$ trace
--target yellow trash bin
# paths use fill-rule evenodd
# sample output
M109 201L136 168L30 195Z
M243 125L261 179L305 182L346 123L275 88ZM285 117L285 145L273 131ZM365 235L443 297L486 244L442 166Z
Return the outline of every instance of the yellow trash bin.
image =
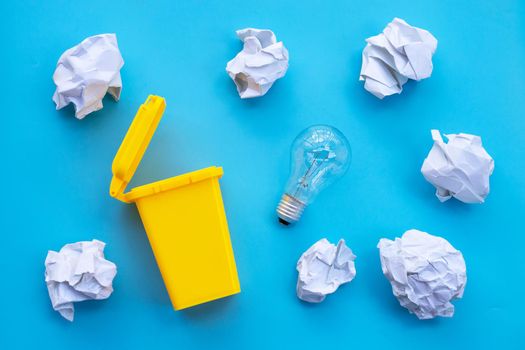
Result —
M112 166L113 176L110 187L110 195L124 202L136 204L159 268L174 308L179 310L241 292L225 213L218 179L223 175L222 167L211 167L134 188L126 194L124 192L144 154L163 114L166 104L162 97L150 95L146 101L139 109L115 157Z

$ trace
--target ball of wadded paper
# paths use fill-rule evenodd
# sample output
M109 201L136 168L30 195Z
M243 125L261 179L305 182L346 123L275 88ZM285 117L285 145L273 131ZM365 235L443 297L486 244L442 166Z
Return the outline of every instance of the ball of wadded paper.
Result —
M442 202L454 197L465 203L483 203L490 190L489 178L494 171L494 161L484 148L480 137L468 134L451 134L445 135L448 139L448 143L444 142L438 129L431 131L434 144L422 166L421 171L426 180L436 187L436 197Z
M88 114L103 108L102 100L108 92L115 100L119 99L122 87L120 71L124 62L118 47L116 34L102 34L89 37L76 46L65 51L59 59L53 77L56 87L53 97L57 110L73 103L75 107L75 114L78 119L82 119Z
M338 288L342 284L350 282L356 276L356 271L354 261L356 257L346 245L343 239L339 241L337 247L324 238L317 242L306 251L302 255L297 263L298 276L297 287L297 295L299 299L309 302L316 303L322 302L328 294L334 293Z
M74 307L73 303L91 299L98 300L107 298L113 293L112 283L117 271L114 263L105 259L104 252L105 243L97 240L79 242L65 245L59 252L49 251L45 261L45 279L53 308L69 321L73 321L74 315Z
M382 237L378 245L383 273L391 283L393 293L399 301L401 305L416 315L420 319L430 319L437 316L452 317L454 313L454 305L450 302L454 299L462 297L467 280L465 263L462 253L457 250L445 239L420 231L413 229L405 232L401 238L397 238L393 241Z
M236 31L238 38L244 42L243 48L232 60L227 63L226 70L229 75L236 85L240 98L250 98L262 96L266 94L276 80L284 76L288 68L288 62L289 58L288 53L282 42L277 42L276 37L271 30L266 30L249 28Z
M364 86L366 90L381 99L389 95L401 93L403 85L410 79L418 81L430 77L433 69L432 57L437 47L437 39L426 30L411 26L402 19L396 18L388 24L381 34L366 39L367 44L362 54L362 66L360 76L360 80L365 82Z

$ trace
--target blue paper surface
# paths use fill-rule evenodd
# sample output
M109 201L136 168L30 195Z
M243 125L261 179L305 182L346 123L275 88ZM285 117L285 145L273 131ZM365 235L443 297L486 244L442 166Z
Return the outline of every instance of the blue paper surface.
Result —
M2 254L0 340L1 349L147 349L390 348L416 349L471 348L524 348L522 291L525 284L523 259L525 199L524 115L525 62L525 4L521 1L405 1L180 1L136 2L99 0L86 2L60 1L4 2L0 3L2 120L0 143L2 151ZM140 185L211 165L225 167L221 184L242 290L242 294L181 312L173 311L135 206L116 201L108 195L112 160L137 109L150 93L166 97L167 110L131 185ZM412 228L443 236L464 253L469 277L463 300L456 301L455 317L422 322L399 306L382 274L376 245L380 237L393 238ZM316 123L332 124L341 130L351 142L354 159L347 176L320 195L297 226L284 228L277 224L275 209L288 176L290 144L303 128ZM107 97L102 110L77 121L72 108L54 111L52 74L60 54L90 35L115 31L125 63L122 70L123 90L118 104ZM395 16L431 32L439 41L432 77L419 83L409 82L401 95L379 100L364 90L358 79L365 38L378 34ZM468 205L452 200L441 204L419 170L432 144L430 128L447 133L465 132L480 135L495 164L490 193L484 205ZM106 242L106 257L118 265L114 294L107 300L76 304L75 323L69 323L52 310L44 281L44 260L48 250L57 250L67 243L96 238ZM272 29L290 51L289 72L261 99L241 100L224 68L242 47L234 30L249 26ZM296 262L302 252L323 236L334 242L343 237L356 255L357 278L319 305L301 303L295 296Z

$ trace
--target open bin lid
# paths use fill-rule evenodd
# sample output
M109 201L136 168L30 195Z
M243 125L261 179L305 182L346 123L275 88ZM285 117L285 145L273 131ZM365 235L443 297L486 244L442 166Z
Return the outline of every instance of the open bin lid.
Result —
M124 195L124 191L134 174L147 148L164 112L166 105L165 99L159 96L150 95L146 101L140 107L116 155L112 164L112 170L113 176L110 186L110 195L124 202L130 202Z

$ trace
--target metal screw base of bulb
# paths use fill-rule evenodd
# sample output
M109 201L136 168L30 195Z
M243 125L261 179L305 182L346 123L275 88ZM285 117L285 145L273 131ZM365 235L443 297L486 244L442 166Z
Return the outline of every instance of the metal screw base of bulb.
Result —
M302 202L295 198L287 194L283 194L280 202L277 208L277 213L279 218L279 222L284 225L288 225L297 222L300 218L303 212L306 205Z

